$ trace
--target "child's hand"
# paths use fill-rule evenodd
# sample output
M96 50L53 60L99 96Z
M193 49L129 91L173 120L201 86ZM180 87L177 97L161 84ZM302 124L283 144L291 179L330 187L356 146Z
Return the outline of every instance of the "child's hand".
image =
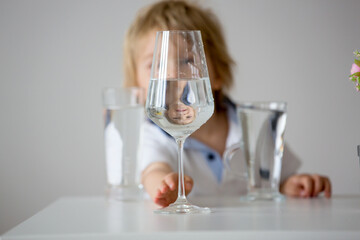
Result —
M290 177L281 185L280 190L283 194L293 197L302 197L306 198L311 197L317 197L319 193L324 192L326 198L331 198L331 183L328 177L315 174L314 175L304 174L299 175L294 175Z
M171 172L164 177L158 188L153 200L155 203L163 207L165 207L172 203L177 199L178 193L178 174L174 172ZM185 195L189 194L192 189L193 185L193 181L191 177L185 175L184 177L185 189Z

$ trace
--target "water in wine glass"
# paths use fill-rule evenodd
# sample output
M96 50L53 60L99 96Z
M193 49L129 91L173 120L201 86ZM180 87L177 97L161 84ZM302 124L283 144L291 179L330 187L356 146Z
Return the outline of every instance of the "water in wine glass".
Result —
M209 94L206 92L211 91L208 87L210 84L208 78L195 80L177 79L166 80L164 81L154 79L150 81L149 92L158 92L159 94L152 97L158 97L158 99L153 99L153 105L150 104L147 108L148 115L156 124L175 138L188 136L195 131L208 120L213 113L214 108L212 99L208 98ZM166 94L167 90L167 97L162 99L159 95Z

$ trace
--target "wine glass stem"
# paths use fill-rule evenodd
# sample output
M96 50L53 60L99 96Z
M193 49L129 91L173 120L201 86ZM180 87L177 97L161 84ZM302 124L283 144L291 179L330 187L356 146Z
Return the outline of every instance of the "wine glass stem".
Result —
M176 142L178 146L178 197L177 201L186 201L185 189L184 180L184 169L183 164L184 166L183 159L183 147L185 139L186 138L178 138L177 137Z

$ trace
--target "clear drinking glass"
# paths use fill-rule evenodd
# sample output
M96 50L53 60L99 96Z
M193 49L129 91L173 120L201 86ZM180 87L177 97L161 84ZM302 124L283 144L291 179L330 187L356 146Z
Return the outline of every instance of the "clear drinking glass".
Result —
M106 163L106 170L108 187L107 192L109 198L117 200L138 200L142 198L142 192L139 177L137 173L137 169L140 143L141 126L144 120L144 89L136 87L125 87L121 88L107 88L103 90L104 122L105 127L104 130L105 155Z
M151 76L146 104L146 114L152 121L172 136L174 137L178 146L178 196L176 201L167 207L154 211L157 213L208 213L211 209L195 206L189 203L185 195L184 184L183 153L183 145L186 138L208 120L214 112L214 102L211 89L201 35L200 31L161 31L156 33L156 39L151 72Z
M248 194L240 199L247 201L260 200L273 200L277 201L285 199L279 191L279 186L281 174L282 159L284 146L284 136L287 114L287 104L284 102L249 102L247 103L241 103L237 104L237 112L239 120L242 137L241 142L234 145L227 149L225 153L225 165L231 165L231 161L245 161L246 171L246 177L248 181ZM242 159L233 159L234 152L241 150L241 154L236 155ZM232 169L229 171L244 172L239 169Z

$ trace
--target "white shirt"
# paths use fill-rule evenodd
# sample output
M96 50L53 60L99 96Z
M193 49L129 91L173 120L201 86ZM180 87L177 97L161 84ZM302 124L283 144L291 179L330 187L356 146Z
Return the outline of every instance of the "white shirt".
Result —
M224 165L224 156L220 156L216 151L190 136L186 140L184 144L184 152L183 156L184 168L184 174L190 176L194 181L194 185L192 191L189 196L210 196L237 195L244 194L247 190L245 178L238 175L244 171L244 163L236 162L231 162L231 172ZM174 171L177 172L178 166L178 147L173 137L172 137L152 122L146 121L143 130L140 163L140 170L142 171L150 164L154 162L163 162L169 164ZM229 127L226 143L227 148L239 142L241 137L241 133L234 106L231 103L227 104ZM281 179L285 179L289 176L295 173L297 167L299 166L299 162L287 162L287 159L283 159ZM296 161L294 158L290 161Z

